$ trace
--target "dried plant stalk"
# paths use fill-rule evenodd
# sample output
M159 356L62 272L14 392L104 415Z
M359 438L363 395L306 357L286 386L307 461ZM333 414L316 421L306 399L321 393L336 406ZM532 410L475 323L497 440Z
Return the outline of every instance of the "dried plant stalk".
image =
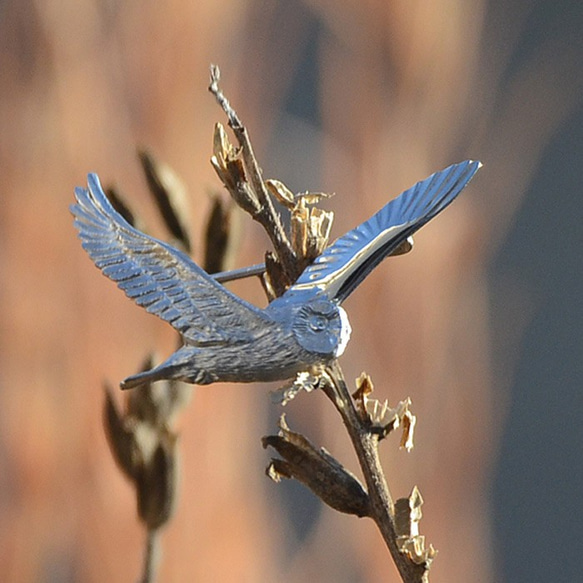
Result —
M380 440L402 423L404 430L401 444L410 450L415 419L409 410L409 400L405 401L396 409L390 409L387 404L374 403L371 410L368 394L373 390L369 379L362 379L354 399L348 390L339 363L335 362L307 379L300 379L282 389L281 403L285 403L303 388L307 390L319 387L326 393L340 414L349 434L365 479L366 491L360 486L359 481L325 450L317 450L304 436L294 433L282 422L280 435L264 437L263 444L274 448L284 459L273 459L268 469L268 475L277 481L283 477L297 479L310 488L323 502L340 511L372 518L381 533L404 583L428 582L429 567L436 553L432 547L425 551L423 537L418 536L417 525L420 516L418 491L415 487L411 497L398 501L402 525L404 508L412 509L404 522L415 526L407 532L396 526L395 507L380 462L378 449ZM283 293L326 246L333 218L332 214L310 206L323 195L294 195L279 180L263 180L245 127L219 87L220 74L217 66L212 66L209 89L225 112L239 144L238 149L231 145L221 125L215 131L215 150L212 162L222 182L235 201L265 228L274 246L274 251L266 255L267 274L264 286L270 299ZM292 219L289 234L285 231L270 199L270 194L290 210ZM407 240L394 254L406 253L412 248L412 241Z

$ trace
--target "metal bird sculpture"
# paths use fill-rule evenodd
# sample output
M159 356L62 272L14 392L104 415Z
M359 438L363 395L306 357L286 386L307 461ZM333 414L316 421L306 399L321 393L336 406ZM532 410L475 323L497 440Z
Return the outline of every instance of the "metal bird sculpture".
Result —
M481 165L478 161L466 161L451 166L428 177L394 199L368 220L339 238L308 266L293 285L264 309L257 308L232 293L179 250L134 228L114 209L101 188L97 174L88 174L88 188L75 188L76 203L70 207L84 248L98 268L140 306L171 324L182 335L183 345L158 367L129 377L120 384L124 389L163 379L175 379L202 385L220 381L245 382L285 380L315 365L329 363L342 354L349 339L351 328L341 304L376 266L410 236L450 204L469 182Z

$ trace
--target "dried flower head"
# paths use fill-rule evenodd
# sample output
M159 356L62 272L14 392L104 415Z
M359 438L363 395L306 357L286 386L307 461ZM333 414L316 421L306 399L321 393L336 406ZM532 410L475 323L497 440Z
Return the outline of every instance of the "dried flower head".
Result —
M395 527L397 534L397 543L401 552L407 555L410 560L419 565L424 564L428 570L431 563L437 554L437 552L431 544L427 549L425 546L425 537L419 534L419 522L422 516L421 508L423 501L419 489L415 485L409 497L398 499L395 504Z
M151 530L159 528L169 520L175 506L178 476L177 447L177 435L170 429L170 425L176 415L188 402L192 389L186 384L170 381L160 383L146 384L130 393L126 399L124 412L119 410L108 387L106 387L106 398L104 408L104 422L106 434L114 459L122 471L136 487L139 517L147 526ZM151 357L143 364L147 368L151 367Z
M413 447L413 441L416 418L410 410L411 402L410 398L400 401L396 407L390 408L388 400L380 401L370 398L374 388L371 378L364 371L356 381L357 389L354 395L361 416L369 422L372 428L382 439L392 431L402 427L400 446L409 452Z

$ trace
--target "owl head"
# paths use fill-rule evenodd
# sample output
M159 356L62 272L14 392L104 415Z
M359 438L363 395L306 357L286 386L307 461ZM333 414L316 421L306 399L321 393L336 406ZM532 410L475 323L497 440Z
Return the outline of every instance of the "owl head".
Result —
M334 301L320 299L302 305L294 314L292 326L293 333L298 343L308 351L336 358L343 353L350 336L351 329L346 312Z

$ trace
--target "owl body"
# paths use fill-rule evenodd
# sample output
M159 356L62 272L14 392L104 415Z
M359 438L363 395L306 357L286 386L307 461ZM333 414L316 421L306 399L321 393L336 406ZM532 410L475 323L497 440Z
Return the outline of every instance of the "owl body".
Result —
M268 382L288 379L315 365L328 364L341 355L348 341L351 330L346 313L342 307L331 301L315 299L311 304L287 306L285 301L272 303L265 311L268 317L262 326L249 331L251 335L244 339L229 338L217 342L197 343L187 342L160 365L150 370L128 377L122 384L122 388L131 388L144 383L169 378L195 384L204 385L216 382Z
M123 389L163 379L174 379L193 383L278 381L290 378L317 365L330 363L342 354L350 336L350 324L341 303L383 259L392 253L415 232L450 204L478 170L480 162L467 161L451 166L418 183L387 204L372 217L334 242L304 270L294 285L262 310L244 301L215 280L186 255L168 244L136 230L114 209L103 191L96 175L89 174L88 189L76 188L77 203L71 206L82 245L98 268L111 279L137 304L171 324L182 336L184 345L156 368L129 377L121 383Z

